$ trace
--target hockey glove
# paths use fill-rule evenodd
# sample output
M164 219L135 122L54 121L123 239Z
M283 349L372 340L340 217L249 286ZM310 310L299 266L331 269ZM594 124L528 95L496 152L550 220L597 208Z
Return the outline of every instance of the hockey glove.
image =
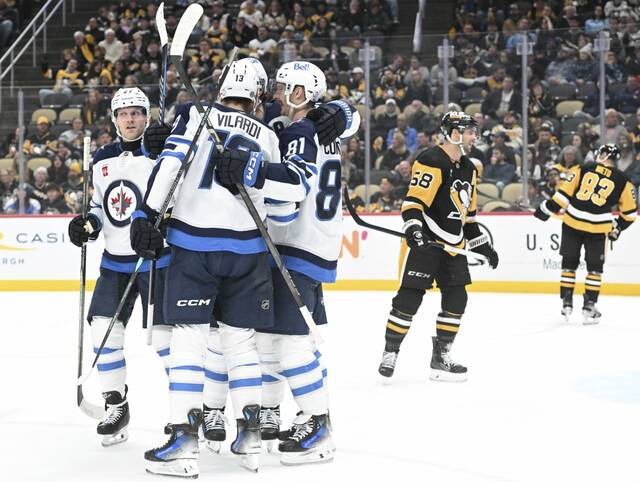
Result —
M480 254L484 255L488 260L488 264L492 269L496 269L499 263L499 257L497 253L491 245L487 242L480 245L476 247L471 249L473 251Z
M266 169L262 168L262 152L245 151L232 149L230 150L225 150L221 153L214 151L211 157L211 162L216 166L216 170L219 182L227 188L232 187L236 184L243 184L249 187L260 189L264 186Z
M70 240L75 246L80 247L88 241L97 239L101 228L101 224L98 218L92 214L88 214L87 219L80 215L73 218L69 224L68 228L68 232ZM91 226L91 233L89 233L87 223Z
M612 229L608 234L608 239L612 241L616 241L618 240L621 233L621 229L620 229L616 220L614 220L612 225Z
M536 209L534 213L534 216L542 221L546 221L550 218L550 214L545 213L543 209L543 205L545 205L545 202L542 202Z
M169 125L157 123L150 126L145 130L143 142L146 149L154 159L160 155L164 148L165 143L171 132L172 128Z
M148 214L154 212L145 206L142 210L133 212L130 230L130 240L131 246L138 256L147 259L158 259L163 251L164 245L164 239L160 229L156 228L150 218ZM150 217L155 220L155 216Z
M403 230L406 237L407 244L410 249L416 249L423 248L427 247L430 240L428 236L424 231L423 226L421 222L415 219L412 219L404 223Z
M329 145L341 136L346 128L347 120L347 116L341 107L334 103L323 104L309 111L306 117L314 123L319 142L323 145Z

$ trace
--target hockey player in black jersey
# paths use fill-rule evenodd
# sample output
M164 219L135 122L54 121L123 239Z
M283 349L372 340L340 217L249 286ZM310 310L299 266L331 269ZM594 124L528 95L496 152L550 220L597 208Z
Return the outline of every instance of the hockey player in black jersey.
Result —
M467 368L452 361L448 353L458 331L467 301L466 285L471 283L466 257L447 253L429 242L464 247L466 238L469 248L486 256L492 269L498 266L498 255L490 244L487 236L482 234L475 220L477 171L474 165L466 155L477 138L475 119L463 112L447 112L440 126L446 142L421 152L413 164L411 182L402 209L406 239L409 250L405 265L400 289L394 298L386 326L385 347L379 370L380 375L392 377L400 346L410 327L413 317L419 309L425 290L432 288L434 280L441 291L441 309L436 319L436 336L432 338L431 379L445 381L466 381Z
M620 157L620 150L615 144L605 144L598 149L595 163L588 163L574 171L558 190L551 199L541 203L534 215L545 222L550 216L564 208L560 253L562 257L562 269L560 287L560 295L563 301L562 313L568 321L573 309L573 295L581 248L584 244L587 270L583 308L583 324L597 324L601 315L596 306L601 287L601 280L604 264L607 238L612 241L617 240L623 230L629 227L636 217L637 205L634 187L624 174L613 165ZM612 210L617 204L620 214L614 219Z

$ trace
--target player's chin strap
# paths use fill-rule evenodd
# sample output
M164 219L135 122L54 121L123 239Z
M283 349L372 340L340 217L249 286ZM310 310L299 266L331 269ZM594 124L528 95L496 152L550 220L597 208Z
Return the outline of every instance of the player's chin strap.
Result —
M462 140L461 140L457 142L452 140L451 136L449 134L445 134L445 139L449 142L453 144L458 146L460 150L462 155L466 155L466 153L464 149ZM460 139L462 138L462 134L460 134Z
M288 116L290 120L293 120L293 117L295 113L295 109L298 109L303 107L304 106L309 103L309 99L306 99L302 102L299 104L292 103L290 98L292 93L291 91L290 93L286 94L285 97L286 102L289 108L287 114L287 118Z

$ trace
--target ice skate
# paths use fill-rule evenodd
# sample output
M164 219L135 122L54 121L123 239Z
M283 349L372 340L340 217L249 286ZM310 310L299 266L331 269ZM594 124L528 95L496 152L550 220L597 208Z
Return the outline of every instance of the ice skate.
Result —
M166 475L188 478L198 478L199 470L197 460L199 452L198 439L198 431L202 418L202 411L197 409L191 409L188 415L188 424L168 424L165 428L165 434L170 435L169 440L162 446L145 452L145 461L146 471L153 474Z
M278 439L280 424L280 407L277 406L272 408L262 407L260 411L260 429L262 441L265 441L267 452L271 453L274 449L274 441Z
M585 300L582 311L583 319L583 325L589 325L598 324L602 315L598 309L593 301L587 301Z
M261 451L260 416L260 405L248 405L243 408L243 419L237 419L237 436L235 440L231 445L231 452L240 456L240 465L244 468L253 472L257 472L259 467L259 462L258 455Z
M203 408L203 432L205 441L207 448L219 455L222 443L226 438L226 431L225 427L228 422L224 414L224 409L218 409L210 408L205 405Z
M125 387L125 395L123 398L118 391L113 391L102 393L105 400L105 410L106 408L105 418L97 425L97 433L103 435L102 446L106 447L124 442L128 439L128 433L127 429L130 418L128 402L126 398L127 387Z
M565 321L569 322L570 321L570 317L573 311L573 306L572 299L570 298L564 298L563 301L563 306L561 312L565 319Z
M281 463L284 465L297 465L315 463L329 462L333 460L336 448L331 437L331 431L329 427L328 415L299 415L294 421L291 435L285 440L279 444L279 449L281 453Z
M382 376L387 377L392 377L394 373L398 352L394 352L384 351L383 353L382 360L379 366L379 372Z
M467 380L467 368L454 362L450 357L449 352L451 348L451 343L446 343L440 340L436 337L432 337L433 349L431 363L430 362L431 370L430 379L436 381L463 382Z

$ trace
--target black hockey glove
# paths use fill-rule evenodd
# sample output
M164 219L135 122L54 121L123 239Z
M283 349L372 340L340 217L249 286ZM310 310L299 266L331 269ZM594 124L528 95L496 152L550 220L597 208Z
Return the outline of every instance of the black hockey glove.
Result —
M235 184L243 184L249 187L253 187L260 190L264 185L266 173L262 165L262 153L258 152L230 149L219 153L216 149L211 156L211 161L216 167L217 176L220 184L235 192Z
M164 239L160 229L154 227L155 215L148 216L154 212L149 208L144 206L142 210L133 212L132 220L130 230L130 240L131 246L138 256L148 259L157 259L161 256L164 246Z
M422 223L414 218L404 223L403 230L406 237L407 244L410 249L423 249L429 245L430 238L425 232Z
M542 204L535 209L534 215L535 217L542 221L547 221L550 217L550 215L544 212L542 208Z
M70 222L68 228L68 232L70 240L75 246L80 247L88 241L97 239L101 228L101 224L98 218L94 214L89 214L86 219L79 215L73 218ZM92 233L88 232L86 224L88 223L91 227Z
M473 251L480 254L484 255L488 260L488 264L492 269L496 269L499 263L499 257L497 253L491 245L487 242L476 247L471 249Z
M165 143L171 132L172 128L168 125L159 123L151 125L145 130L143 142L146 149L151 155L151 157L155 159L160 155L164 148Z
M612 241L616 241L618 240L622 230L620 229L616 220L614 220L612 225L612 229L608 234L608 239Z
M347 119L345 112L338 105L331 103L323 104L309 111L306 116L310 120L314 122L319 142L323 145L329 145L341 136L346 129Z

